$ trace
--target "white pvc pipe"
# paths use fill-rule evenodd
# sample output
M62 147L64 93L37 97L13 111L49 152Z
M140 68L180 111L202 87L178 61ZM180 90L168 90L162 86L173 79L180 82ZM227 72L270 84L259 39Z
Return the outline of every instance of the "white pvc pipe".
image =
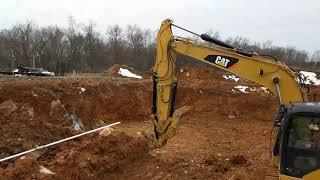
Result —
M37 147L33 149L22 152L5 158L1 159L0 158L0 162L1 162L18 157L35 151L41 149L51 146L67 141L77 138L81 136L89 134L103 129L109 127L117 125L121 123L122 122L118 122L111 124L95 129L89 131L76 135L60 140L44 145Z

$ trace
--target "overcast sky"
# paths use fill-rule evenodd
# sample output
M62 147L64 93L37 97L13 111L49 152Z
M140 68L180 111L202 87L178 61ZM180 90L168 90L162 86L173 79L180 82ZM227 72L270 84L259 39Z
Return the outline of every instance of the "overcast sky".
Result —
M35 23L41 26L57 24L63 26L67 26L67 17L74 16L77 21L85 22L94 21L99 29L103 30L107 25L118 24L124 27L129 24L136 24L144 28L148 28L157 29L163 19L170 18L174 20L175 24L183 26L199 33L203 33L211 29L215 31L219 31L223 38L227 37L240 35L248 38L252 41L264 42L270 39L274 45L287 46L291 46L306 50L310 52L320 49L320 1L316 0L87 0L1 0L0 11L0 28L8 28L17 23L31 20Z

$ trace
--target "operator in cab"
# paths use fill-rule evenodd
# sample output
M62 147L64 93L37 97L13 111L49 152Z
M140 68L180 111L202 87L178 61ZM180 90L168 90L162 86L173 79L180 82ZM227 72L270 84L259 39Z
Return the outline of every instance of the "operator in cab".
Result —
M294 173L300 174L304 174L307 172L311 172L318 169L320 165L320 160L317 154L320 149L320 117L305 116L301 116L297 115L291 118L291 122L288 128L289 132L287 153L284 153L288 156L286 166L287 171Z

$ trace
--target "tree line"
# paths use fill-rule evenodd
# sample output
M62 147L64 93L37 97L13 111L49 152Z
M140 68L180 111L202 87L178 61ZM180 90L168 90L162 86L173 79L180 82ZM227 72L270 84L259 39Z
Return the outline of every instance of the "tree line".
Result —
M71 16L68 20L68 26L64 28L57 26L53 26L39 27L30 21L17 24L8 29L4 29L0 30L0 69L11 69L19 65L31 67L42 68L51 71L56 71L60 68L64 68L66 72L102 72L114 64L126 64L135 68L138 70L145 71L151 68L155 60L157 31L148 29L144 29L136 25L129 25L124 28L117 25L111 25L106 28L104 32L98 31L93 21L86 24L76 22ZM260 43L252 43L247 39L242 37L226 38L226 42L242 49L256 52L272 56L294 67L315 70L320 66L320 51L317 51L310 55L305 51L297 49L293 47L280 47L272 45L271 41ZM178 62L184 65L192 65L199 64L186 57L181 57L184 59ZM210 35L221 40L219 33L211 31Z

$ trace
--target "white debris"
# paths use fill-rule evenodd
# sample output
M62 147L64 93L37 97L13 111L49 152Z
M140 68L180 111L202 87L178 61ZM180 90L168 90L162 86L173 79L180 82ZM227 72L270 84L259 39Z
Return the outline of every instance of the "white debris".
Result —
M43 166L40 166L39 172L46 175L54 175L57 174L48 169Z
M247 86L238 85L233 88L235 88L244 93L250 93L245 90L250 87Z
M54 76L56 74L54 72L44 71L40 72L43 74L45 74L50 76Z
M72 124L71 128L77 131L82 130L80 129L84 129L84 126L81 120L82 119L76 118L78 117L74 114L70 114L68 113L64 115L67 117L71 122L72 120Z
M87 90L85 88L79 87L80 91L79 94L81 94L85 92Z
M307 84L320 85L320 80L316 78L318 77L317 76L316 73L312 72L304 71L300 71L300 75L301 74L303 79L305 80L305 84Z
M258 88L254 87L251 87L249 88L251 92L261 92L261 91L267 94L269 93L269 92L266 87L262 87Z
M319 126L316 124L309 124L309 129L317 131L319 131Z
M120 68L118 72L118 74L123 75L121 76L133 78L142 79L142 77L131 72L127 69L121 68Z
M251 92L260 92L258 91L260 90L255 87L251 87L249 88Z
M269 92L266 87L260 87L259 89L264 92L264 93L269 94Z
M239 90L240 91L244 93L257 92L262 92L268 94L269 94L269 92L266 87L261 87L259 88L255 87L251 87L239 85L235 86L234 88ZM236 92L236 90L232 89L232 92ZM247 90L248 88L248 92Z
M79 123L75 122L74 125L74 130L78 130L77 131L81 129Z
M228 118L231 119L235 118L237 116L233 115L228 115Z
M237 82L238 82L240 78L239 78L234 75L223 75L223 79L224 78L228 80L231 79L229 80L233 80Z
M37 97L38 95L33 91L32 90L32 95L33 97Z
M71 115L72 120L73 124L72 126L74 130L78 131L82 129L84 127L80 119L78 119L73 115Z
M109 127L108 127L104 129L99 133L99 136L107 137L108 136L113 132L113 128Z

